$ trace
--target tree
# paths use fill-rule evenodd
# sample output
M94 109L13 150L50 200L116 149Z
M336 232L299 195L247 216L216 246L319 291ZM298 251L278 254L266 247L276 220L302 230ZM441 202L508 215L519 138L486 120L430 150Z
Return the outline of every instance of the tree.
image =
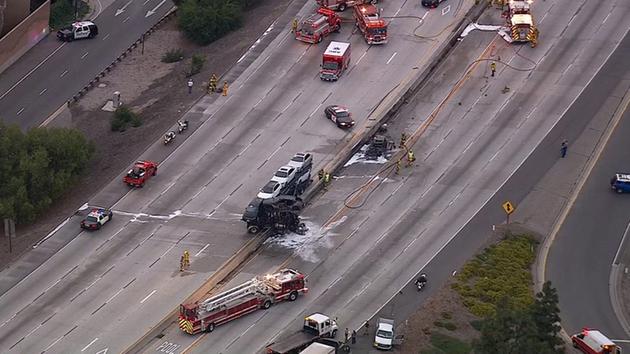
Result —
M558 336L559 328L558 324L559 319L557 303L558 298L555 290L548 281L541 292L537 294L535 303L524 309L520 309L510 302L509 298L505 297L498 302L495 314L482 321L481 334L480 338L473 343L475 353L514 354L528 353L551 354L564 353L562 342Z
M35 128L30 130L25 134L15 125L6 126L0 123L0 187L0 218L11 218L20 224L31 222L65 192L85 169L94 151L94 147L85 138L81 133L75 130L58 128Z
M227 33L240 27L242 19L242 8L241 2L236 2L232 0L183 0L178 12L178 19L179 27L189 39L201 45L206 45L218 39Z
M536 298L534 303L531 307L531 314L537 330L537 339L549 346L551 348L559 348L560 352L563 351L562 346L563 342L559 336L561 328L559 324L560 320L558 303L559 299L556 289L552 287L551 282L547 281L543 285L542 291L536 294Z

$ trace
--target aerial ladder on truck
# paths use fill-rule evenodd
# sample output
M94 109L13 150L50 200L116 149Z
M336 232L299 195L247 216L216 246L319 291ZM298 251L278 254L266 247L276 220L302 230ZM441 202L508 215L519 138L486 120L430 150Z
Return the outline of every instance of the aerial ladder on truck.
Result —
M215 327L260 309L268 309L272 304L286 300L292 301L296 300L299 294L308 292L304 282L304 275L292 269L283 269L276 273L254 278L226 291L220 293L200 302L180 305L179 324L181 330L189 334L195 334L201 332L212 332Z

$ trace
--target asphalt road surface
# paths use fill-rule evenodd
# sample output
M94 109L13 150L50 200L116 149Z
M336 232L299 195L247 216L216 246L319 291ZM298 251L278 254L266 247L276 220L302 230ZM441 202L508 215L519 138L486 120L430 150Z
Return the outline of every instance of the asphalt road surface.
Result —
M173 5L170 0L117 0L102 11L94 21L99 26L99 34L96 38L64 43L58 40L54 31L0 75L0 119L7 123L16 123L23 129L39 125L109 65L145 32L159 20Z
M576 333L584 327L597 328L610 338L628 340L628 335L618 321L611 304L611 295L609 291L613 261L618 251L623 252L621 241L630 223L630 199L625 195L619 195L610 189L609 179L616 173L628 171L628 162L630 158L630 145L628 138L630 131L630 110L626 107L620 122L616 128L580 192L556 237L549 254L546 274L558 290L560 301L560 308L565 330L570 334ZM626 35L620 46L593 83L591 96L585 95L571 112L575 116L606 110L606 100L609 95L615 95L614 89L626 86L630 78L630 71L627 64L627 59L630 55L630 36ZM586 105L592 107L595 111L585 109ZM624 342L624 350L630 350ZM606 93L603 97L595 92Z
M619 7L620 2L593 4L566 1L552 4L538 3L537 11L547 14L539 22L543 34L554 41L543 42L535 49L514 46L502 49L502 43L491 35L471 34L431 81L399 115L407 125L400 123L407 132L413 131L422 124L462 74L461 70L483 53L520 69L536 66L533 71L502 69L497 77L490 79L487 66L479 65L453 96L414 148L418 161L413 169L406 169L401 176L390 175L360 208L350 210L342 207L343 200L382 166L371 164L350 165L335 181L328 191L303 214L311 231L305 236L285 236L269 240L266 248L247 264L226 288L263 273L287 266L308 274L309 293L294 303L280 305L267 311L260 311L218 328L213 333L190 337L173 328L144 352L149 353L170 348L171 352L224 353L257 352L275 338L299 329L304 315L314 312L322 312L339 319L341 328L357 329L379 311L409 313L425 295L419 296L407 307L410 291L408 283L422 269L429 269L432 275L430 289L436 287L482 245L493 225L504 220L500 205L505 200L520 201L557 158L560 136L572 136L583 131L590 117L559 122L623 37L628 27L628 8ZM403 310L389 302L400 290L405 294ZM440 251L459 235L449 250L451 257L443 257ZM512 175L520 166L526 171L518 175ZM500 92L505 86L511 87L508 95ZM596 96L605 98L605 92L599 91ZM484 206L483 213L475 217Z
M161 164L157 175L144 188L130 191L117 178L106 186L89 204L114 206L114 220L98 232L77 234L79 217L73 217L48 241L72 240L34 272L21 280L19 265L0 274L3 284L15 284L0 297L0 345L9 352L43 352L62 353L82 351L86 353L103 351L120 352L140 337L198 287L248 239L240 217L246 205L277 168L284 164L296 152L307 150L314 152L316 166L330 161L344 144L368 125L367 116L383 97L404 78L425 65L439 41L423 41L410 34L418 22L397 20L390 26L391 41L387 45L370 47L348 27L331 38L351 41L353 49L351 66L338 83L323 82L317 77L324 45L306 45L289 38L288 30L269 44L256 61L231 85L229 97L208 97L203 99L186 114L186 119L198 127L183 144L173 147L157 142L141 158L159 156L166 149L175 149ZM351 133L340 130L323 116L323 106L340 102L352 110L358 124ZM445 14L434 12L434 21L425 23L427 31L433 31L463 17L465 8L454 8ZM180 274L178 270L179 257L186 248L192 255L191 270ZM384 3L384 11L393 13L403 5L401 1ZM417 4L408 4L408 11L423 16L424 10ZM315 5L309 3L302 12L311 14Z

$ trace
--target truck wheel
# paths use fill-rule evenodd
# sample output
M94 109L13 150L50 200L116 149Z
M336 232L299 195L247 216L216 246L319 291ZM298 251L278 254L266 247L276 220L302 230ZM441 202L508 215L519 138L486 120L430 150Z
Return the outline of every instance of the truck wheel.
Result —
M335 330L333 330L331 334L331 338L337 337L336 336L337 332L336 328Z
M346 5L345 3L340 3L342 4L339 4L338 9L341 13L342 12L346 9Z
M156 176L157 173L157 169L154 169L152 175L152 176Z
M252 225L248 227L248 232L252 234L257 234L259 231L259 227L255 225Z
M269 300L265 300L263 304L262 308L265 309L265 310L270 308L271 306L271 301Z
M319 36L317 42L317 43L321 43L323 38L323 36Z
M210 323L206 328L206 332L211 332L215 329L215 325L214 323Z
M295 291L294 291L290 293L289 298L290 301L295 301L297 299L298 295L299 294Z

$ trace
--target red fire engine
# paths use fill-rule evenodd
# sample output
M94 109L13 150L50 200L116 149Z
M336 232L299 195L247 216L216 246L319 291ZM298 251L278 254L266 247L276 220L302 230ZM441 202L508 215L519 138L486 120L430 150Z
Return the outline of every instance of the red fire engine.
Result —
M614 342L603 335L600 331L592 329L584 328L580 333L570 336L574 346L587 354L621 354L621 349Z
M180 305L179 325L182 330L189 334L195 334L201 332L212 332L215 327L260 309L268 309L272 304L286 300L295 301L300 293L305 293L309 290L305 286L304 275L292 269L282 269L278 273L255 277L251 280L240 285L211 297L201 302Z
M363 35L369 45L376 44L383 44L387 43L387 24L381 17L380 19L379 11L374 5L366 4L361 5L356 5L354 8L354 16L357 26Z
M537 45L539 32L533 21L533 17L530 6L533 0L508 0L508 9L505 13L510 30L510 34L513 41L520 42L529 42L532 48Z
M360 4L365 4L369 3L374 4L378 3L378 0L315 0L319 5L331 9L339 11L343 11L347 8Z
M317 13L310 16L302 22L300 27L296 32L296 39L308 43L317 43L321 42L323 38L333 32L337 32L341 27L341 18L332 10L325 8L319 8Z

